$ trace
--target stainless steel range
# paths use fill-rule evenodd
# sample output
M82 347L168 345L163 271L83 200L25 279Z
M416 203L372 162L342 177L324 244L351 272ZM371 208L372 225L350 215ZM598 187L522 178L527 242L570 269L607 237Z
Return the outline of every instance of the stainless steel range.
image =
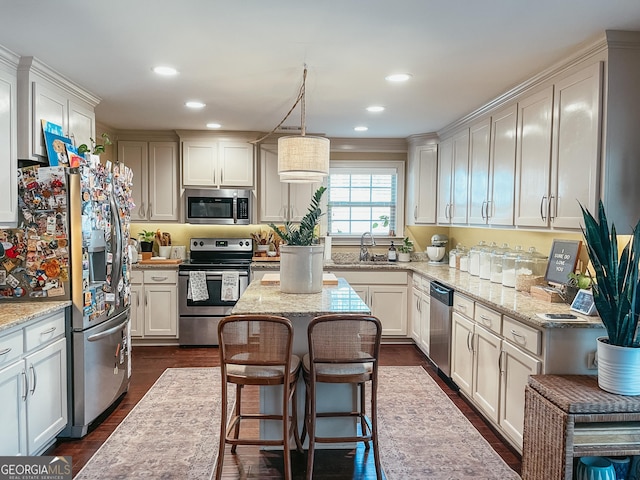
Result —
M250 275L250 267L253 249L252 240L248 238L191 238L189 260L179 266L179 344L187 346L218 346L217 328L219 320L230 313L238 298L248 286ZM196 291L196 284L200 285L200 291Z

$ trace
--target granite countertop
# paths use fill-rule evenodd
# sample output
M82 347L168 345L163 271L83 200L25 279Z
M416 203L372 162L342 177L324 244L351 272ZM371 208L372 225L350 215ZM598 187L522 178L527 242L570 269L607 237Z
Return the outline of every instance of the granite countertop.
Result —
M0 332L45 315L57 312L72 304L72 301L14 301L4 303L0 301Z
M421 274L432 280L436 280L467 296L517 320L534 327L543 328L604 328L598 316L586 317L570 310L569 304L563 303L551 303L536 299L529 294L491 282L450 267L446 264L434 265L426 261L396 262L350 262L346 259L340 259L340 262L330 261L324 263L324 270L330 270L339 277L339 270L403 270ZM577 321L555 320L539 317L546 313L571 313L577 316ZM279 269L279 262L255 262L250 266L254 270L272 271Z
M146 264L136 263L131 265L131 270L178 270L179 264Z
M270 314L288 317L303 317L340 313L370 313L370 309L351 287L345 279L339 277L337 285L324 285L321 293L309 294L290 294L281 292L279 284L273 285L263 285L258 281L252 282L244 292L232 310L231 314Z

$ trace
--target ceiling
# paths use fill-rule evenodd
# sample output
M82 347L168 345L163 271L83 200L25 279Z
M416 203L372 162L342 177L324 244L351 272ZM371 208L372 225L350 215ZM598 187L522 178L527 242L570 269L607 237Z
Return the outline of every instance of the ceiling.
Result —
M308 133L321 133L334 137L406 137L413 134L435 132L520 83L608 29L640 30L640 0L335 0L120 0L98 1L76 0L0 0L1 23L0 44L21 56L34 56L103 99L96 109L97 120L110 128L157 130L191 129L204 130L207 122L219 122L224 130L270 131L281 121L296 99L305 63L308 69L306 88L306 126ZM158 64L171 65L181 72L173 78L159 77L150 70ZM409 72L413 78L405 84L390 84L383 79L387 74ZM185 101L195 99L207 104L198 112L184 108ZM284 125L300 127L300 113L298 108ZM364 109L373 104L386 106L385 112L373 114ZM370 128L365 132L353 132L358 124Z

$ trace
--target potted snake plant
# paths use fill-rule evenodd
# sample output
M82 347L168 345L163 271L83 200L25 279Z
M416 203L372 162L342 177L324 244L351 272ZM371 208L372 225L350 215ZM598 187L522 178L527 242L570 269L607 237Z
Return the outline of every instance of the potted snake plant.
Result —
M322 186L317 189L312 198L308 211L298 226L290 222L286 222L283 229L272 223L268 224L285 243L280 246L280 290L285 293L319 293L322 289L324 245L317 243L317 237L316 228L322 214L320 202L327 187Z
M616 230L614 225L609 226L603 204L599 202L597 219L581 205L584 222L583 231L591 264L595 273L595 280L592 284L594 303L607 332L607 337L597 338L598 370L598 381L599 387L612 393L627 395L640 395L640 341L638 327L638 322L640 311L639 269L640 253L640 220L636 225L630 239L620 253L618 249Z

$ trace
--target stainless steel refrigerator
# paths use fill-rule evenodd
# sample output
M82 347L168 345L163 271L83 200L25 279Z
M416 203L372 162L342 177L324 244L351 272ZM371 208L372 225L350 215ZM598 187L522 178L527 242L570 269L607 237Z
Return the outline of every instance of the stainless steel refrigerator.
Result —
M76 168L31 166L19 169L19 186L20 228L0 231L0 301L41 301L67 299L72 301L70 320L67 327L69 366L69 424L60 436L83 437L93 422L127 391L131 374L130 351L130 263L128 252L132 174L128 168L110 163L101 164L97 156L88 156Z

